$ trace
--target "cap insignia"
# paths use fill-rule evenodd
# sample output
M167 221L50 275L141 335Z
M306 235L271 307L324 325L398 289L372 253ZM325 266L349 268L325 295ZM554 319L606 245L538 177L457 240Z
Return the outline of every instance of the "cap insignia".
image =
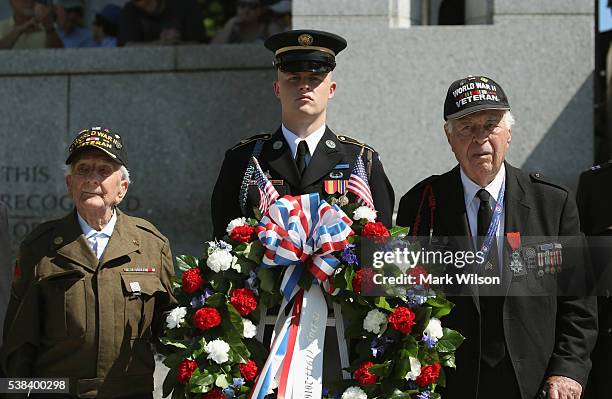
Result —
M309 34L308 34L304 33L306 34L301 34L298 38L298 43L302 46L308 46L312 45L314 39L312 38L314 37Z

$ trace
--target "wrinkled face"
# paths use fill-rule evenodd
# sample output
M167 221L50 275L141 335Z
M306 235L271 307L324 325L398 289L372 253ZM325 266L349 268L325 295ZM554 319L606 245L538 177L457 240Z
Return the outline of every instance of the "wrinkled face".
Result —
M113 206L121 202L127 192L129 183L123 179L120 169L120 165L112 161L109 157L99 150L89 150L85 151L72 162L72 173L66 176L66 182L68 191L80 214L82 214L94 211L98 212L110 210Z
M149 14L153 14L157 11L159 3L158 0L133 0L133 4L142 10Z
M10 0L10 4L14 15L22 17L30 17L34 16L34 0Z
M274 82L274 90L276 97L280 100L283 111L283 114L296 115L304 115L316 116L322 114L326 109L329 101L334 95L336 88L336 83L332 81L331 73L297 72L283 72L279 70L277 73L278 80Z
M474 181L482 186L488 184L496 175L505 159L505 155L509 147L511 139L511 129L505 116L506 111L500 110L485 110L451 121L446 130L447 139L457 160L466 174Z

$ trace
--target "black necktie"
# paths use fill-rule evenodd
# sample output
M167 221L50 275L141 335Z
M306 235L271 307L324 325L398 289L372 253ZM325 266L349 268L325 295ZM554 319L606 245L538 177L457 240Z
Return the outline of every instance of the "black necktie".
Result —
M500 292L499 288L480 286L478 290L482 293L480 298L481 316L481 353L482 361L490 367L497 365L505 356L505 349L502 313L503 315L503 296L500 296ZM480 189L476 194L480 201L477 219L478 251L481 248L487 234L493 216L493 212L491 208L491 196L485 189ZM496 232L493 232L494 236L487 260L485 260L484 270L481 270L482 274L489 276L499 276L498 258L496 240Z
M491 208L491 195L484 189L480 189L476 195L480 200L480 204L477 216L477 249L479 250L482 246L485 239L494 214ZM492 241L487 260L493 265L493 270L486 270L492 272L496 275L498 275L497 260L498 256L497 252L496 237L496 232L493 232L494 237ZM486 260L484 264L488 264Z
M296 161L296 165L300 176L303 176L304 172L306 168L306 156L308 153L308 147L306 141L302 140L303 141L300 141L297 147Z

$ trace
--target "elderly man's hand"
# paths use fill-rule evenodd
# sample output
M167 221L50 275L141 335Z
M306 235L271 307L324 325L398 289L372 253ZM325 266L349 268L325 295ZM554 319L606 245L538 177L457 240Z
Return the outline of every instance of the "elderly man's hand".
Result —
M579 383L572 379L567 377L561 376L550 376L546 381L549 386L548 394L550 399L580 399L582 391L582 387Z

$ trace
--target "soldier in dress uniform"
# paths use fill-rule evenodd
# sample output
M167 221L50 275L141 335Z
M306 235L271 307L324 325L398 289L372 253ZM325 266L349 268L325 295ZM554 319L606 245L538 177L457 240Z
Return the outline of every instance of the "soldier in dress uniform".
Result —
M259 204L259 192L253 178L253 167L250 157L255 157L280 195L298 195L316 192L324 198L335 191L344 193L358 155L363 151L363 158L375 207L378 212L378 221L391 226L394 201L394 193L377 153L369 145L347 136L334 134L326 124L326 114L328 102L334 95L337 87L331 76L336 65L335 56L348 45L344 39L332 33L310 30L295 30L274 35L265 42L265 46L274 53L274 65L277 70L277 79L274 83L274 93L280 101L282 110L282 124L274 134L260 134L243 140L227 152L212 195L211 205L215 236L221 238L226 232L226 226L234 218L253 215L253 208Z
M91 128L80 132L70 146L67 160L66 183L76 209L62 218L43 223L31 232L21 244L17 269L4 329L5 340L0 355L1 368L8 377L51 378L69 378L69 393L59 397L108 398L152 398L154 363L151 340L162 327L162 313L175 302L171 286L174 269L168 240L148 221L126 215L117 208L127 192L130 183L126 149L121 135L102 128Z

